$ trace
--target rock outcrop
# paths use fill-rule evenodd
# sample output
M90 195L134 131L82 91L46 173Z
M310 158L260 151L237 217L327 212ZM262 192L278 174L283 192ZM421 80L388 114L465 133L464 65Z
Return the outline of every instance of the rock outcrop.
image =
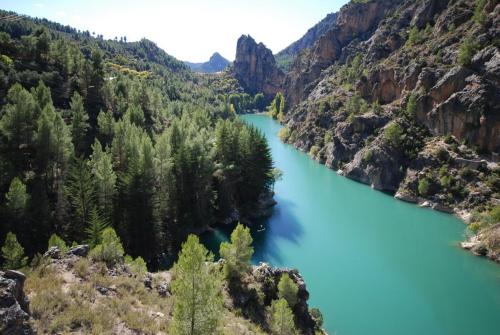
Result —
M338 13L330 13L323 19L314 26L309 29L301 38L290 45L286 48L279 52L275 57L277 62L287 63L292 63L296 56L303 50L311 47L320 37L334 26L337 20Z
M5 335L26 335L35 334L29 322L30 318L29 302L23 291L24 283L26 278L24 274L20 272L11 270L3 271L0 271L0 334Z
M344 48L353 41L357 40L362 41L368 39L373 33L382 19L398 5L404 0L385 0L383 1L369 1L366 3L350 3L342 8L338 15L335 25L329 30L310 48L309 52L304 53L299 56L285 80L286 94L287 102L290 106L294 106L306 97L312 88L313 84L320 76L322 71L337 61L347 56L344 52Z
M283 72L278 68L272 52L262 43L257 44L251 36L247 35L243 35L238 40L237 44L236 57L232 69L234 75L246 92L252 94L263 93L269 101L282 89L282 83L284 76Z
M376 189L392 193L398 198L464 217L473 211L487 213L493 208L500 205L500 170L497 163L500 149L500 50L497 42L500 37L500 2L487 0L480 23L474 16L477 4L474 0L447 1L425 0L370 0L346 4L338 14L335 24L310 47L301 52L284 81L287 110L284 119L286 141L348 177L370 185ZM480 245L488 250L484 254L496 260L495 243L499 244L498 239L491 238ZM479 238L483 243L491 233L479 233Z

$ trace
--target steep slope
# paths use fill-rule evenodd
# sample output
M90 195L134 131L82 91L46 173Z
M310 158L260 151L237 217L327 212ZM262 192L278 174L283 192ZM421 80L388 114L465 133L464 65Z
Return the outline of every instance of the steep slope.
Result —
M294 42L286 48L281 51L274 56L278 65L282 70L287 71L289 70L298 54L303 50L308 48L312 46L324 33L331 29L336 22L338 13L330 13L323 19L314 26L307 31L300 39Z
M217 52L216 52L210 57L209 61L202 63L198 63L184 62L191 70L195 72L206 73L214 73L222 71L227 68L231 63Z
M272 197L271 178L272 160L264 137L235 118L235 105L242 110L254 104L254 97L240 96L227 87L220 87L208 76L200 76L148 40L129 43L122 40L109 40L54 23L1 11L0 16L16 18L0 20L0 150L0 241L13 232L30 257L44 249L50 236L55 233L67 240L82 242L89 236L86 230L91 224L102 222L112 225L123 239L128 253L143 257L151 267L159 266L164 255L174 254L189 232L204 232L211 225L240 221L250 224L256 213L269 214L269 207L263 208L263 199ZM245 160L252 168L242 166L244 157L250 154L242 142L252 140L251 150L263 150L258 154L268 165L262 173L251 159ZM11 204L8 199L19 196L22 201ZM263 183L249 180L244 175L260 178ZM85 193L84 197L75 197L76 193Z
M232 68L232 72L234 76L240 83L247 93L254 95L258 93L263 93L269 101L280 90L284 74L277 66L272 52L262 43L257 44L251 36L245 34L239 38L237 43L236 58Z
M285 140L348 177L369 184L374 188L395 194L398 198L460 215L467 222L472 222L471 229L482 237L475 245L477 252L500 261L500 241L498 229L491 228L500 219L496 214L500 200L500 170L496 162L500 146L500 56L498 40L500 36L500 6L496 0L425 1L385 0L351 2L341 9L334 27L327 32L311 47L300 54L283 82L288 110L284 120L286 126L281 135Z
M0 273L0 331L4 334L51 334L55 333L76 334L168 334L173 318L175 299L172 288L176 275L174 270L151 273L133 264L121 261L113 266L108 266L104 263L95 261L87 254L90 248L86 245L79 245L64 253L57 246L50 249L29 272L27 276L20 272L9 270ZM265 335L271 333L266 316L271 301L277 299L279 280L283 274L288 274L298 286L297 302L293 311L300 333L305 335L324 334L310 313L307 302L309 295L305 282L296 270L273 268L264 263L251 267L242 282L225 282L221 288L224 307L219 314L219 328L225 334ZM212 271L221 273L223 262L209 263Z

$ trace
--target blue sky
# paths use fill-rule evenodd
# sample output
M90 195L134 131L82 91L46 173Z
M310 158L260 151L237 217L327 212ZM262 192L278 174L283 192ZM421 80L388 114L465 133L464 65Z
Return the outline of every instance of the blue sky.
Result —
M155 42L169 53L179 59L199 62L207 60L213 52L217 51L230 60L234 59L237 38L243 34L250 34L259 42L263 42L275 53L299 38L311 27L329 13L336 11L349 0L207 0L203 1L199 0L79 0L75 1L53 0L2 0L0 8L37 17L43 17L84 30L101 34L106 38L125 36L131 41L145 37Z

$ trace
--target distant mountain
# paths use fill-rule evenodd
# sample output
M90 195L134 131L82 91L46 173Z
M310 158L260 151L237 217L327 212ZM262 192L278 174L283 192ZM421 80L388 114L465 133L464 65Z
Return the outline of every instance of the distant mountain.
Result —
M276 54L275 58L278 65L281 69L285 70L289 69L295 58L302 50L310 47L326 32L336 24L338 13L330 13L322 20L314 26L307 31L301 38L293 43L283 50Z
M190 67L192 71L196 72L207 73L213 73L218 72L224 70L231 63L217 52L216 52L210 57L209 61L202 63L197 63L183 62Z

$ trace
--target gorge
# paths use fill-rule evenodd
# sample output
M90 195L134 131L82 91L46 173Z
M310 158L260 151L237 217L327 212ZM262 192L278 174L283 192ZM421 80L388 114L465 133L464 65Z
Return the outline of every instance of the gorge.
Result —
M500 333L500 103L500 1L494 0L352 0L307 30L303 36L275 55L265 44L239 29L234 63L215 52L205 64L180 61L146 38L129 42L125 36L113 39L47 20L0 9L0 334L83 334L264 335L381 334L486 335ZM209 4L221 14L203 27L221 23L227 31L236 27L219 4ZM183 37L186 49L202 48ZM211 44L209 50L227 51ZM168 33L179 38L180 29Z

